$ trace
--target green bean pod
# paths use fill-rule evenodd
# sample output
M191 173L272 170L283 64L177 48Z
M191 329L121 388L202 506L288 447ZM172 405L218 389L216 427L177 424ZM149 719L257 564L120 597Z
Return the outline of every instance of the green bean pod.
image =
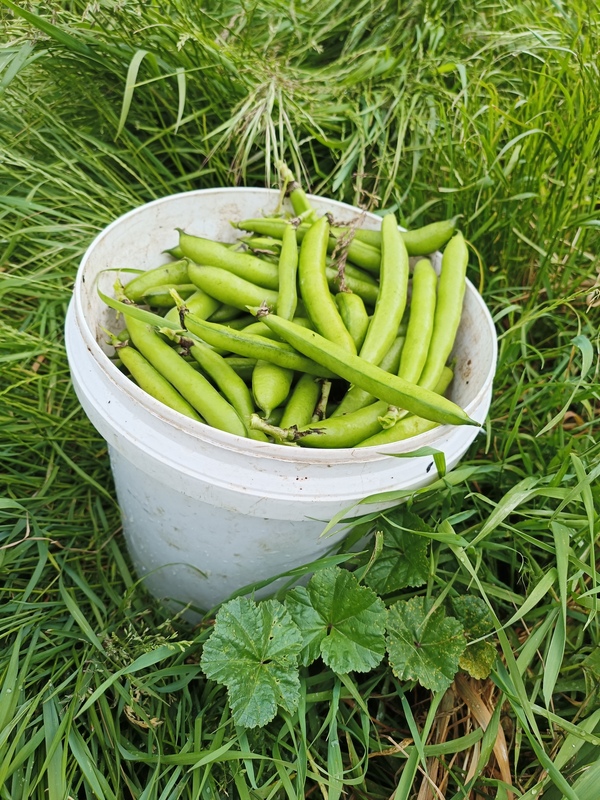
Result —
M319 398L321 390L320 383L318 379L311 375L303 374L299 378L294 387L285 406L285 409L280 424L284 428L289 428L293 426L300 427L306 425L311 421L314 410Z
M241 310L238 306L234 306L219 301L219 306L209 318L211 322L216 322L229 325L234 327L239 324L243 327L245 323L243 322L239 323L239 318L247 316L241 314Z
M361 297L365 303L370 306L375 306L379 295L379 286L375 283L370 283L360 279L348 269L348 265L346 264L344 279L346 289ZM339 275L337 270L331 267L326 267L326 276L327 282L330 292L334 295L338 294L342 289Z
M197 287L191 283L184 284L166 284L154 287L147 291L141 300L143 303L155 308L161 308L170 309L176 306L176 302L170 290L175 290L182 299L186 299L195 293Z
M378 446L406 439L427 431L437 427L438 423L415 415L409 415L397 421L395 425L390 428L382 430L366 438L356 445L357 447ZM441 375L435 387L435 391L441 395L445 393L453 378L453 371L448 367L444 367Z
M202 266L218 267L265 288L276 290L279 282L279 275L277 266L266 262L259 258L248 253L236 252L224 245L204 238L190 235L180 230L179 245L183 253L192 261Z
M238 309L245 311L248 306L256 306L264 303L275 308L278 298L277 292L260 286L218 267L202 266L191 264L189 270L190 279L196 286L221 302Z
M125 344L117 348L118 355L123 364L138 385L147 393L170 408L194 420L203 421L199 414L145 357L133 347Z
M427 389L433 389L440 377L452 350L461 319L464 296L466 288L466 272L468 261L468 249L462 233L458 232L449 242L443 252L441 270L438 282L437 299L432 333L427 358L419 380L419 385Z
M356 354L356 349L352 338L345 327L327 283L326 268L326 250L329 226L327 219L323 217L312 225L303 240L300 249L298 270L300 293L306 309L317 330L325 337L349 353Z
M285 342L273 340L258 335L250 334L230 328L226 326L197 318L189 314L184 315L185 326L189 332L211 345L237 355L259 359L263 359L287 368L321 377L333 377L331 371L314 361L302 355L292 346Z
M351 386L340 403L331 415L333 417L344 416L373 403L375 399L372 394L357 386ZM386 354L379 364L380 368L390 373L396 374L398 370L402 350L403 350L405 340L404 336L397 336Z
M140 302L145 296L147 292L159 286L167 284L184 284L189 282L188 273L188 260L184 258L177 261L166 264L159 267L148 270L130 280L124 287L123 291L126 297L133 302Z
M212 297L202 290L197 288L195 292L185 299L185 305L188 310L196 316L207 319L221 307L221 302ZM165 315L165 319L174 322L179 322L179 309L173 306Z
M428 255L440 249L450 240L456 229L457 217L440 221L407 231L400 232L406 246L409 256L421 256ZM357 229L355 236L358 240L375 247L381 246L381 230Z
M360 357L374 364L378 364L393 343L405 309L407 296L409 266L408 255L393 214L387 214L382 221L382 239L380 285L378 297L365 339L360 351Z
M342 417L330 417L321 421L305 425L298 430L298 444L305 447L328 448L348 448L356 446L366 438L378 433L381 429L379 421L379 416L384 413L389 405L384 401L377 401Z
M278 315L286 319L293 319L298 304L297 289L298 249L295 227L289 226L284 232L278 265L279 279L276 309Z
M418 382L427 359L433 328L436 303L437 275L429 259L420 259L414 267L412 279L412 291L405 345L402 354L398 374L402 378L413 383Z
M282 239L285 229L294 223L282 217L267 217L244 220L233 224L236 228L271 237ZM379 249L354 237L347 247L347 258L356 265L376 274L379 270L380 258ZM346 228L332 227L326 244L327 252L331 254L335 250L339 238L349 230ZM310 227L310 223L304 222L296 226L297 241L301 243Z
M145 357L180 393L201 415L210 426L243 437L247 436L246 427L233 407L212 385L209 381L189 364L167 343L161 337L152 327L125 314L125 321L134 345Z
M357 351L359 351L368 330L370 319L365 307L364 301L359 295L352 292L340 292L334 297L344 324L354 341Z
M440 423L462 425L480 425L466 414L459 406L430 390L411 384L352 353L314 331L310 331L272 314L262 317L269 327L306 357L320 364L326 369L354 385L364 389L378 399L384 400L391 405L400 406L415 414Z
M248 384L251 382L252 373L256 363L256 359L239 356L225 356L224 358L227 364Z
M227 361L224 357L220 355L207 345L201 342L196 341L189 349L190 354L200 366L203 371L213 380L223 395L231 404L244 422L250 437L263 441L267 439L257 431L251 430L249 426L250 417L255 411L251 393L245 382Z
M293 370L282 367L265 360L258 359L252 375L252 393L256 404L264 413L264 417L269 417L275 408L285 403L289 395L294 374Z

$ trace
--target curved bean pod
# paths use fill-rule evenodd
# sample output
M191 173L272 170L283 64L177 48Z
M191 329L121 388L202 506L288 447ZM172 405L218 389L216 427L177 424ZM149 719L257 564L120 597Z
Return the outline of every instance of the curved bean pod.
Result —
M377 446L406 439L437 427L437 423L427 419L414 415L409 415L398 421L390 428L382 430L367 438L355 446L359 447ZM453 378L453 372L449 367L445 367L435 387L435 391L442 395L445 393Z
M314 332L271 314L262 317L266 323L282 339L290 344L305 356L321 364L324 368L353 384L367 391L375 397L395 406L400 406L417 415L445 424L463 424L480 426L473 420L456 404L428 389L409 383L352 353L347 352L344 348Z
M466 286L466 272L468 261L468 249L462 233L458 232L448 243L443 253L441 270L438 283L437 298L432 334L426 362L419 380L419 385L427 389L433 389L440 377L452 350L461 319L463 302Z
M168 284L174 285L188 283L188 260L184 258L177 261L169 263L153 269L148 270L130 280L123 288L123 292L128 299L134 302L138 302L142 300L148 291L158 286Z
M405 344L401 357L398 375L409 382L417 383L427 359L433 328L436 303L437 275L429 259L420 259L413 269L411 300Z
M457 217L440 221L407 231L400 231L410 257L428 255L440 249L450 240L456 229ZM380 246L381 238L381 231L357 229L355 237L361 241L375 247Z
M257 285L245 279L218 267L202 266L195 264L190 264L189 272L190 280L198 287L214 298L225 304L244 311L249 306L257 306L263 303L275 307L278 299L278 292Z
M273 340L258 335L250 334L208 321L202 320L184 312L185 325L188 331L214 347L242 356L270 361L281 366L301 372L305 372L320 377L334 377L330 370L310 359L303 356L292 346L285 342Z
M133 347L125 344L117 348L118 355L124 365L137 384L147 393L170 408L194 420L203 421L199 414L145 357Z
M221 395L204 376L199 373L189 364L147 324L125 314L126 325L135 346L145 357L180 393L201 415L212 427L243 437L247 436L246 428L235 409Z
M306 309L317 330L325 337L350 353L356 353L354 342L344 325L327 283L326 268L326 252L329 224L326 218L322 217L312 225L303 240L300 249L298 270L300 293Z
M258 285L274 290L278 288L279 276L277 266L266 262L257 257L247 253L233 251L225 245L208 239L187 234L183 231L179 231L179 245L184 255L192 261L202 266L218 267Z

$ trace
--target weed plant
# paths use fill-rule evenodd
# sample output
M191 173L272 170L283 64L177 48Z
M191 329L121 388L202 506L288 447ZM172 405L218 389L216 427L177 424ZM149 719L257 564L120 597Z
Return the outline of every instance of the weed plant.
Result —
M186 3L182 0L21 3L0 0L0 388L0 800L292 798L375 800L492 799L597 800L600 777L600 660L597 561L600 495L598 324L600 299L598 189L600 8L595 1L478 2L330 0ZM476 679L461 671L446 692L397 679L385 661L368 673L336 674L319 661L301 671L300 710L279 715L265 727L246 729L234 724L224 689L204 677L199 658L213 625L210 616L194 629L159 607L133 572L125 549L105 444L85 417L73 393L63 343L64 320L79 259L95 235L114 218L142 203L178 191L222 185L276 186L275 160L287 160L309 190L380 212L393 209L407 228L458 214L472 250L470 277L479 286L497 325L500 353L489 422L460 465L437 489L413 496L409 509L439 535L452 530L467 543L462 548L431 538L425 585L401 590L399 598L473 595L493 610L496 660L489 677Z

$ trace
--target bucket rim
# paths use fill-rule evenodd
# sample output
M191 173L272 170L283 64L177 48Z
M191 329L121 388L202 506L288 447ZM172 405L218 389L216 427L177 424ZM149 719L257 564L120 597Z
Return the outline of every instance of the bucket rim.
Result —
M243 455L279 461L297 462L305 465L329 463L333 466L350 460L354 463L380 461L396 454L402 455L446 439L463 426L441 425L431 430L405 440L372 447L356 448L319 448L295 447L241 437L211 427L204 423L189 419L160 403L141 389L122 373L100 346L87 320L82 299L85 282L85 269L99 244L119 226L150 208L166 204L175 200L214 195L259 195L271 200L280 196L279 190L260 187L214 187L207 189L198 189L166 195L133 208L116 218L98 233L86 249L78 268L70 304L76 324L73 329L67 327L67 353L69 335L81 335L89 352L106 377L162 423L185 430L193 438L215 446L235 451ZM467 277L466 290L485 320L492 344L492 352L486 375L475 395L464 408L467 415L477 417L476 410L484 404L486 417L489 404L486 399L490 392L495 375L498 353L497 335L491 314L483 298ZM309 194L311 200L355 215L361 212L370 223L380 223L381 218L371 212L363 212L349 204ZM470 432L474 427L468 426Z

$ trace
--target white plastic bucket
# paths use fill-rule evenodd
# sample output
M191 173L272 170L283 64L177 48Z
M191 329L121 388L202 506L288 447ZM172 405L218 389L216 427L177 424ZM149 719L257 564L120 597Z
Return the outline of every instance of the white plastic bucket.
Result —
M108 445L117 496L122 513L125 539L136 570L150 592L173 608L210 609L240 588L309 562L327 553L346 533L337 527L329 537L321 537L325 524L338 512L366 496L390 490L422 488L437 477L431 457L395 458L389 453L413 451L426 444L444 452L448 469L454 467L477 435L478 428L444 426L404 442L373 448L334 450L289 447L245 439L209 427L172 411L143 392L110 361L104 329L114 329L115 315L97 295L97 285L110 295L116 275L108 269L152 268L168 260L161 252L177 244L177 229L223 241L237 238L230 222L274 212L280 196L274 190L236 189L199 190L170 196L135 209L116 220L95 238L81 261L66 321L66 346L74 388L86 414ZM498 347L494 326L486 306L472 284L468 283L461 326L455 348L457 366L450 396L476 420L483 423L490 403ZM355 218L356 208L313 197L318 210L331 211L340 222ZM363 225L378 228L380 219L368 214Z

